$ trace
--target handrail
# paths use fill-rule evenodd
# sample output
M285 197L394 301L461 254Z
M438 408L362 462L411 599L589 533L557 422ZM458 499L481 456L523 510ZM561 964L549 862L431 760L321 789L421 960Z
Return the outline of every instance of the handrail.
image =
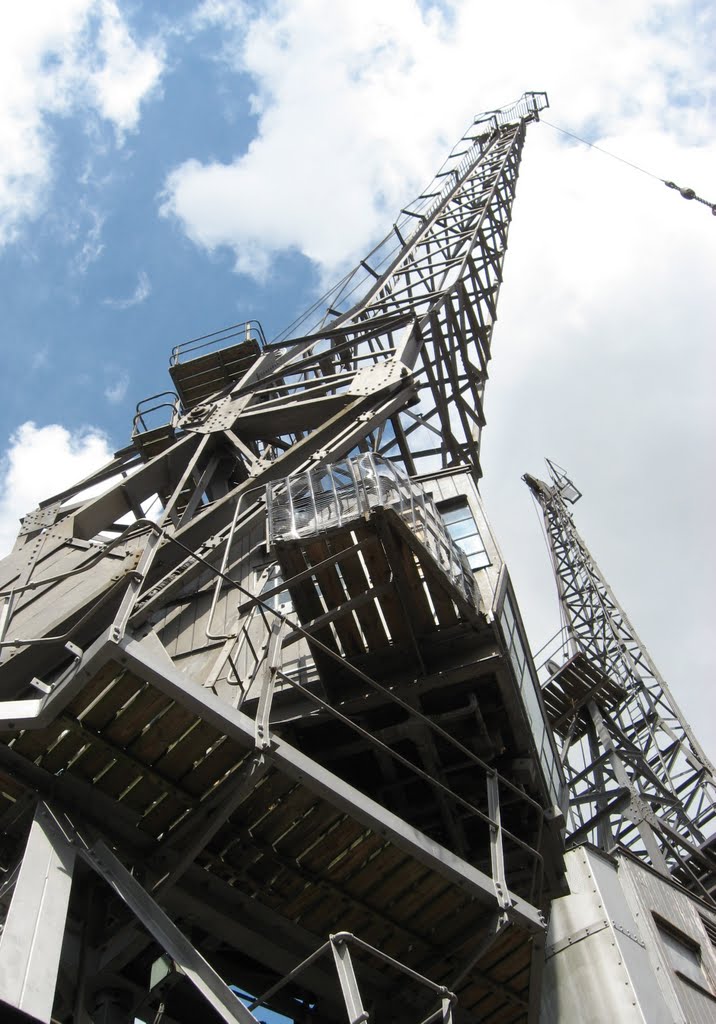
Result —
M369 452L274 481L267 487L267 508L270 540L314 536L332 527L354 521L375 508L386 506L395 510L470 604L475 605L474 579L464 554L449 533L431 498L425 491L423 485L405 476L395 464L379 455Z
M257 595L212 563L205 557L193 550L164 528L152 521L144 519L132 525L141 525L164 538L166 542L173 544L220 579L227 585L247 598L245 608L254 603L261 605L264 611L284 621L292 631L298 633L314 648L348 669L360 679L425 724L427 728L434 732L479 767L498 778L500 783L512 791L516 797L533 807L539 814L544 815L544 808L520 788L493 768L428 716L417 710L415 706L402 699L399 695L377 681L356 666L345 662L342 656L305 629L302 625L271 605L262 595Z
M266 991L248 1003L249 1011L265 1006L271 998L302 972L330 950L333 954L343 995L353 1024L370 1020L372 1015L362 1010L360 991L347 947L353 945L404 975L414 982L430 989L440 1000L441 1006L420 1024L424 1024L439 1019L446 1024L452 1024L453 1017L452 1012L458 1001L456 994L445 986L433 981L348 931L340 931L329 935L329 939ZM336 956L338 949L345 951L343 956ZM351 1013L357 1009L360 1015L354 1017ZM350 996L345 993L347 988Z
M182 412L181 402L176 392L172 391L164 391L148 397L137 403L132 425L132 438L151 429L147 424L144 418L161 409L171 409L168 421L159 423L158 426L175 426ZM156 405L149 406L149 402L156 402ZM172 399L165 401L156 401L160 399Z
M498 785L503 786L522 802L533 809L539 817L540 825L538 833L541 837L544 809L539 803L482 759L455 737L427 715L357 667L345 662L341 656L309 632L298 622L272 606L260 595L256 595L158 524L145 518L130 525L123 535L123 540L136 531L147 531L178 547L196 561L204 566L221 581L237 591L259 608L261 613L276 617L293 631L302 635L311 647L345 666L366 684L403 709L412 717L424 724L427 729L463 755ZM486 814L470 802L431 776L336 709L291 677L279 671L279 675L290 685L353 730L366 735L371 741L433 787L441 791L470 813L474 814L490 828L497 828L498 824L490 814ZM534 858L534 873L532 886L540 890L544 870L542 853L500 825L502 836ZM69 638L92 612L88 612L66 635L44 638L35 638L2 642L2 646L28 646L45 643L55 643ZM131 570L119 577L103 600L124 582L130 579L135 580L141 589L143 573L137 570ZM87 562L81 567L66 575L72 575L89 567ZM118 537L110 545L115 546L119 541ZM107 553L103 549L100 558Z
M256 341L261 349L266 345L266 341L262 326L258 320L250 320L245 322L234 324L202 336L194 338L173 347L170 360L170 368L179 365L182 357L192 353L196 353L214 347L224 347L225 343L235 338L241 338L245 341Z
M495 818L481 810L474 804L410 760L322 698L285 673L279 670L277 674L286 682L323 710L408 770L481 821L491 829L499 829L502 835L534 859L534 872L533 887L540 891L544 872L542 853L497 822ZM497 785L503 784L513 792L517 792L522 799L537 809L540 825L540 836L544 813L542 808L495 770L484 765L485 772L487 779L494 779ZM465 749L458 741L453 741L458 748ZM423 718L419 713L414 717ZM473 756L472 761L479 760Z

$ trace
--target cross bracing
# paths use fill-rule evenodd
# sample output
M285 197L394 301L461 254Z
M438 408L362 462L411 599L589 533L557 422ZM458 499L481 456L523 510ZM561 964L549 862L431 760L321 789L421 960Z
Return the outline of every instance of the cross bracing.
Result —
M551 677L544 691L554 728L562 740L562 757L570 787L570 830L573 842L592 840L606 850L627 848L713 903L716 898L716 779L714 770L669 689L579 533L568 505L579 499L579 493L563 471L551 463L549 484L528 475L524 478L542 509L562 613L568 635L566 664L550 664Z
M153 396L139 404L131 443L98 473L45 501L24 519L14 551L0 566L0 772L6 877L2 897L14 910L0 948L0 999L38 1018L73 1022L76 1007L122 989L127 1021L146 1004L157 1010L166 985L183 995L161 1003L167 1024L198 1019L181 977L189 978L220 1019L248 1020L217 973L253 992L276 991L276 1009L323 1024L346 1012L327 966L312 962L304 980L278 985L299 963L343 933L386 955L361 978L360 988L387 1020L425 1020L421 992L393 999L385 971L393 961L444 994L440 1011L462 1022L527 1020L538 999L545 901L564 888L560 830L563 778L511 585L477 494L482 403L507 236L526 126L546 103L545 94L528 94L519 105L475 121L438 178L390 232L397 252L362 262L363 298L350 309L337 293L317 326L269 343L253 321L175 347L169 369L176 391ZM58 884L46 911L34 901L34 862L42 860L75 871L76 887ZM32 1005L2 980L3 953L13 946L23 951L23 968L42 998ZM470 521L484 555L474 573L449 528ZM162 948L175 965L159 988L148 993L145 976ZM339 972L343 994L358 999L346 961ZM81 908L94 892L100 904L86 928ZM53 989L58 973L79 977L77 989ZM287 527L274 530L280 508L291 510Z

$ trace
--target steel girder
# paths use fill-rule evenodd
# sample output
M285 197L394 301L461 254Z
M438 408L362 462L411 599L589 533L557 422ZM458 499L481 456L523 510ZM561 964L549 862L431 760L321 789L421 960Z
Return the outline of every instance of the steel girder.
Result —
M103 629L122 601L118 629L144 621L203 572L199 557L215 562L229 533L237 543L265 515L265 484L340 458L357 449L374 451L402 463L409 473L463 463L478 477L482 402L507 235L526 124L547 104L544 94L527 94L525 99L505 112L475 120L430 188L407 211L415 229L403 239L398 252L383 272L356 307L304 338L266 346L236 382L189 409L167 431L164 444L154 449L135 444L117 453L111 463L73 487L46 500L24 520L14 553L0 571L3 604L0 629L0 687L7 698L57 660L55 645L88 617ZM166 532L149 542L144 510L153 504L150 515ZM44 594L53 593L52 614L38 615ZM109 553L119 562L100 578ZM101 484L107 488L97 498L84 495ZM59 575L46 568L63 559Z
M562 756L571 793L571 842L590 840L607 850L625 847L665 873L670 874L713 903L716 896L716 859L713 848L716 817L716 780L714 770L650 656L579 533L568 506L581 496L564 472L548 462L552 481L548 484L527 474L524 478L541 507L571 656L564 666L550 665L552 677L544 689L560 712L553 720L563 742Z
M475 122L429 189L407 209L385 245L362 264L365 298L347 311L339 294L319 326L292 340L261 344L248 336L232 346L232 363L210 377L184 391L168 425L140 433L99 472L47 500L25 518L14 551L0 566L0 698L10 738L0 746L0 769L20 795L9 815L8 848L17 849L18 816L30 791L76 807L132 867L150 865L161 898L196 920L199 898L188 883L227 889L235 873L248 884L254 862L276 873L251 904L257 925L242 921L227 946L266 949L279 912L273 904L277 877L321 894L321 909L344 897L339 883L314 876L291 854L252 833L251 853L236 864L241 843L226 822L241 817L242 788L226 799L220 770L210 788L187 792L178 780L233 752L232 767L254 795L271 757L266 814L293 815L284 842L300 831L303 800L327 819L326 836L336 835L336 862L371 842L377 847L364 861L422 879L458 912L433 926L449 933L454 974L488 1020L527 1012L531 941L545 929L538 892L545 855L560 874L560 843L542 847L546 797L528 771L531 731L523 725L513 776L506 778L458 743L420 710L420 697L400 706L416 729L402 736L397 718L393 742L408 741L422 751L416 764L402 756L401 767L435 790L451 841L443 846L415 826L277 737L270 720L273 687L288 677L279 667L284 634L273 629L253 563L277 564L265 547L266 485L366 450L391 459L411 474L462 465L478 478L483 395L507 236L526 125L547 102L543 94L529 94L518 106ZM214 594L232 611L216 624L213 603L198 647L215 659L251 633L253 613L267 628L257 644L256 664L265 698L253 722L212 691L212 678L174 665L160 637ZM476 688L486 650L502 667L481 691L497 693L511 670L475 609L468 615L452 593L435 591L470 649L469 682ZM410 930L355 892L350 899L385 933L410 937ZM306 938L293 920L275 951L263 957L275 973ZM462 856L464 822L480 821L486 837L482 861ZM136 954L136 934L114 936L112 962L120 973ZM478 770L468 790L450 790L447 768L459 779L466 763ZM448 663L432 667L435 691L453 679ZM171 834L166 865L152 861L165 829ZM205 915L232 929L216 898ZM378 735L355 742L380 746L381 758L388 747ZM142 830L166 814L149 844ZM343 717L360 731L360 711ZM268 799L279 782L288 788L277 800ZM351 665L361 683L379 685ZM174 366L180 391L187 377ZM521 722L517 697L510 715ZM77 700L77 715L61 701ZM50 985L42 989L46 1016ZM125 667L104 664L111 654ZM476 781L489 786L484 801ZM307 838L300 857L314 850ZM182 765L165 771L181 753ZM450 722L462 710L449 706Z

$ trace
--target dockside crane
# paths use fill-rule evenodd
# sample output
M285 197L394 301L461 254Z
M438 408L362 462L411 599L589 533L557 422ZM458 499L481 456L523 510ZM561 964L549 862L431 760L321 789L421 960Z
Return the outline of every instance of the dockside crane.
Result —
M171 357L172 390L139 403L131 441L106 467L25 515L14 550L0 565L0 802L6 918L0 942L0 999L17 1020L127 1024L137 1017L186 1024L197 1020L254 1021L261 1005L313 1024L350 1020L509 1022L536 1019L548 903L565 889L562 834L564 777L513 590L477 492L484 389L524 135L546 104L545 93L528 93L514 105L476 118L428 188L403 210L386 238L291 336L267 342L260 324L250 321L176 347ZM231 985L258 998L241 1003Z
M582 495L564 470L548 460L549 480L545 482L528 474L523 478L542 510L566 636L561 657L550 660L543 695L555 734L559 737L570 797L567 839L569 846L588 841L608 852L624 849L642 858L659 872L670 876L716 907L716 779L714 769L652 659L579 532L570 509Z

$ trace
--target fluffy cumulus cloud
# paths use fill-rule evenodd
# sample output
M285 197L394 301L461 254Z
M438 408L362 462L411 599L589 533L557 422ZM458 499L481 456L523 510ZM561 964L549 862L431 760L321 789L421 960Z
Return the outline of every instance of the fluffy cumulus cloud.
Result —
M540 471L545 453L568 467L586 493L577 510L579 524L617 592L692 714L702 714L709 673L710 623L703 611L711 599L713 475L706 438L716 434L713 293L714 221L707 208L666 189L659 178L671 179L714 202L715 128L714 8L687 0L595 0L493 5L464 0L432 5L410 0L337 5L329 0L272 0L257 13L229 0L212 0L201 7L204 24L223 25L226 74L252 75L257 133L229 162L208 161L202 153L174 168L167 179L162 208L198 246L208 251L229 248L239 271L261 278L279 252L298 251L313 260L325 282L365 253L406 201L416 195L475 112L504 104L528 89L547 89L552 104L540 125L531 126L522 165L496 335L483 458L486 499L517 582L531 636L538 647L558 622L540 530L520 475ZM651 173L643 174L566 137L550 125L562 126ZM716 734L703 739L713 749Z
M561 0L547 6L524 3L491 6L462 0L443 6L419 4L416 0L367 0L362 4L337 4L324 0L275 0L250 17L243 2L207 0L197 12L193 25L220 24L226 33L222 56L229 69L254 76L258 135L229 163L189 159L172 171L167 180L162 212L176 217L191 240L210 251L226 245L234 251L238 270L261 278L278 251L299 250L315 262L326 277L362 252L400 206L418 190L475 111L501 105L527 88L548 89L556 105L560 121L598 137L636 138L661 133L696 147L712 134L706 101L715 83L706 43L706 10L697 16L686 4L589 0L577 6Z
M39 427L34 422L25 422L14 432L0 461L0 555L4 555L11 549L18 531L20 518L36 507L39 501L61 491L103 465L112 456L106 435L91 427L73 434L62 426L55 424Z
M114 126L118 141L137 126L142 102L157 85L163 68L163 52L160 43L136 44L116 0L39 0L31 4L7 4L0 18L0 89L4 98L0 112L0 246L15 238L22 222L38 216L44 209L53 175L53 118L84 112L98 117Z
M134 41L114 0L104 0L96 6L96 15L99 23L95 45L97 55L94 60L86 65L87 88L90 100L96 107L100 115L112 123L120 133L135 129L139 118L141 101L155 88L162 70L163 58L162 47L158 44L140 47Z

